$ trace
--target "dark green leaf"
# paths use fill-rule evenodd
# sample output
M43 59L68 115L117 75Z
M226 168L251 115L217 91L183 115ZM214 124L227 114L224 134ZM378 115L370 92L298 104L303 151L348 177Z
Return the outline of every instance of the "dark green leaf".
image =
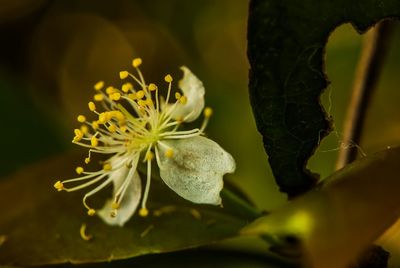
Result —
M184 249L206 244L223 239L236 236L238 231L250 219L219 207L195 205L179 197L166 186L157 180L153 180L149 198L149 209L153 212L167 206L172 206L172 211L166 212L160 216L151 215L145 218L135 215L123 228L106 226L98 217L88 217L81 202L84 191L70 193L54 191L53 185L57 178L69 178L74 176L72 163L81 159L73 156L66 156L44 162L28 168L5 180L0 185L0 209L2 213L0 221L0 264L33 265L70 262L76 263L106 261L125 258L152 253L166 252ZM80 235L80 228L84 222L87 226L86 233L93 236L91 241L84 241ZM98 207L102 207L105 199L99 199ZM229 200L223 199L223 201L229 204ZM197 213L193 213L192 209L196 209Z
M157 268L162 267L179 267L202 268L207 267L214 268L245 268L249 267L256 268L292 268L299 267L294 264L289 263L275 256L270 256L246 253L234 251L198 249L192 249L194 250L189 250L164 254L140 256L140 257L127 260L116 261L111 264L109 263L100 263L79 265L80 268L115 268L138 267L144 267L149 268L153 267ZM47 268L74 268L74 265L60 265L55 267L53 266Z
M281 191L293 196L308 190L316 183L317 177L305 168L307 161L318 145L321 139L329 133L331 129L330 120L321 106L319 100L321 94L328 84L324 71L324 51L329 35L335 28L344 23L351 22L358 32L362 33L375 23L384 18L400 16L400 0L356 0L352 1L344 0L305 0L301 1L281 0L251 0L248 34L248 54L251 67L249 88L251 101L258 128L263 137L265 148L269 156L269 161Z
M267 235L271 237L276 237L282 243L282 247L274 250L289 253L293 256L300 253L311 266L328 268L347 267L350 262L354 262L359 255L389 227L400 217L400 182L399 178L400 168L400 147L384 151L357 161L332 175L321 189L310 192L288 204L281 209L257 220L243 230L243 234ZM292 247L292 252L288 251L288 241Z

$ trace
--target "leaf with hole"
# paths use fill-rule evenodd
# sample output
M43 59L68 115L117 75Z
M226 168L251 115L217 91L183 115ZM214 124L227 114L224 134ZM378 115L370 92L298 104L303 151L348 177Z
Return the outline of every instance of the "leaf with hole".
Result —
M269 161L276 179L281 191L293 196L300 194L312 188L317 183L317 176L305 168L307 161L321 141L331 130L331 122L320 103L320 95L327 86L328 82L324 71L324 51L329 35L335 28L344 23L351 22L359 33L363 33L376 22L385 18L400 17L400 0L357 0L353 1L341 0L336 1L326 0L284 1L270 0L251 0L248 27L248 55L251 68L249 85L251 101L258 129L262 135L265 149L269 156Z

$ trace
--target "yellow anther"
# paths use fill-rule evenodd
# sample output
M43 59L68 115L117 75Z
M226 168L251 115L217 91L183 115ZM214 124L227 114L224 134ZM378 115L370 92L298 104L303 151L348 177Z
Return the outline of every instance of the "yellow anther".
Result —
M104 112L106 118L106 122L107 121L111 120L113 116L112 112Z
M120 205L119 203L115 202L114 201L111 205L111 208L114 209L119 209Z
M119 74L120 79L124 79L128 77L129 73L126 71L121 71Z
M146 105L150 106L154 104L153 103L152 99L149 98L145 100L146 104Z
M80 129L83 134L87 134L89 131L88 127L86 125L82 125L80 128Z
M213 109L209 107L206 107L204 110L204 116L207 118L211 117L213 113Z
M75 170L78 175L82 174L84 171L83 167L77 167L76 170Z
M107 114L106 112L102 112L101 114L100 112L98 119L98 123L103 124L107 122Z
M128 83L123 84L121 90L122 88L122 91L126 93L130 91L129 90L133 89L133 88L132 84L128 82Z
M132 100L136 100L137 98L136 94L132 93L130 94L128 94L128 98L130 98Z
M94 100L100 102L98 101L103 101L104 97L104 95L102 94L95 94L94 96Z
M142 217L147 217L149 213L148 209L146 208L141 208L139 211L139 215Z
M165 152L165 156L169 158L172 158L174 154L174 153L173 149L167 149Z
M89 216L93 216L97 213L96 212L94 209L90 208L87 212L87 213Z
M112 133L116 132L116 126L113 124L111 124L108 128L108 130Z
M164 78L165 81L169 83L171 83L173 80L172 76L169 74L167 74Z
M80 231L80 235L82 239L86 241L90 241L92 238L92 236L91 235L87 235L86 232L86 225L84 222L81 226Z
M179 98L179 102L182 104L186 104L187 102L187 97L185 96L183 96Z
M106 92L109 96L110 95L116 92L116 89L114 87L110 86L106 88Z
M102 89L104 86L104 81L99 81L94 85L94 89L98 91Z
M77 142L81 140L83 138L83 134L81 130L79 129L74 129L74 132L75 136L73 140L73 141Z
M175 93L175 97L178 101L180 99L182 95L178 92Z
M87 164L91 163L90 162L90 157L86 157L88 158L85 158L84 162Z
M149 151L148 151L145 156L145 160L147 161L151 161L154 157L154 156L153 152Z
M103 170L106 171L110 171L112 168L111 164L107 163L103 165Z
M125 118L124 114L120 111L115 111L114 117L115 116L119 122L121 122L125 120Z
M77 117L77 121L81 123L84 123L86 121L86 117L82 115L80 115Z
M73 142L78 142L84 137L82 136L76 136L73 138Z
M57 181L54 185L54 188L58 190L58 191L62 191L64 188L64 186L62 182L61 181Z
M96 106L94 102L89 102L88 105L90 111L95 111L96 110Z
M96 147L98 146L98 140L94 135L91 139L91 146Z
M119 124L120 124L120 125L125 123L125 118L124 114L120 111L116 110L117 111L110 111L109 114L109 120L113 117L117 119Z
M132 65L132 66L136 68L140 66L142 63L142 59L140 58L135 58L134 60L133 58Z
M99 123L97 121L93 121L92 124L92 128L95 130L97 130L99 126Z
M146 104L147 104L145 100L139 100L138 103L138 105L142 107L146 106Z
M83 136L83 134L80 129L74 129L74 134L77 136Z
M116 101L120 100L121 96L122 95L118 92L117 92L115 93L114 93L110 95L110 99Z
M158 88L157 87L154 83L150 83L148 86L148 88L150 91L154 91Z
M145 92L142 90L141 90L136 93L136 97L137 99L141 99L145 96Z

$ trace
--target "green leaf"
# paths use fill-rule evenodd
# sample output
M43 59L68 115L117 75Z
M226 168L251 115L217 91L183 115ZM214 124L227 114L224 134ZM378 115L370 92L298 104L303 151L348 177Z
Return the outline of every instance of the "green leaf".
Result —
M143 219L136 215L123 227L111 227L102 222L98 217L89 217L81 202L85 190L71 193L58 192L52 187L57 178L70 178L74 176L72 163L82 159L75 156L63 156L43 162L25 169L0 183L0 209L2 213L0 221L0 265L35 265L71 262L75 263L107 261L132 257L145 254L175 251L207 244L224 239L237 236L238 231L243 225L255 216L244 217L243 214L235 214L235 209L226 210L219 207L203 205L195 205L179 197L166 186L159 181L153 180L149 198L149 207L151 215ZM86 223L86 233L94 237L89 241L83 240L80 235L80 227ZM91 202L101 208L106 198L105 194L99 194L104 195ZM227 207L232 207L231 201L223 197L223 203L227 203ZM163 210L162 216L156 216L151 212Z
M317 176L305 168L307 161L319 144L320 140L331 131L331 123L319 101L320 95L327 86L328 82L324 71L324 51L329 35L335 28L344 23L351 22L359 33L363 33L375 23L384 18L400 16L400 0L336 0L305 0L301 1L281 0L251 0L248 28L248 54L251 67L249 88L251 101L258 129L263 137L265 149L269 156L269 161L280 190L294 196L306 191L313 187L317 180Z
M286 262L280 258L273 256L254 254L234 251L199 249L195 249L165 254L143 256L127 260L116 261L112 263L101 263L80 265L79 268L115 268L138 267L179 267L202 268L207 267L230 268L243 268L247 267L256 268L292 268L299 267L294 264ZM76 267L71 265L65 265L59 266L56 268L71 268Z
M288 252L288 241L292 241L292 255L300 253L312 267L322 267L326 268L347 267L350 262L355 261L358 255L364 250L400 217L400 182L399 178L400 168L400 148L389 149L357 161L332 175L320 189L307 193L275 212L258 219L243 229L242 233L250 235L268 235L268 237L275 237L282 245L281 249L275 248L279 251L284 249Z

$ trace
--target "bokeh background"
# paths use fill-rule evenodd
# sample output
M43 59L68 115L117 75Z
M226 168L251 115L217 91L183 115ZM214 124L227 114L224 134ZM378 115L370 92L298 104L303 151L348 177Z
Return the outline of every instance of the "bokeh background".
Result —
M93 0L47 1L10 1L2 0L0 6L0 149L0 176L4 177L36 161L76 149L71 143L76 115L86 111L87 102L92 94L92 86L98 79L117 84L119 71L129 68L132 58L141 57L144 61L142 69L147 80L159 82L167 72L173 74L176 80L180 77L179 66L186 65L202 80L206 88L206 102L216 110L207 131L209 135L233 155L237 162L237 172L228 178L234 182L248 194L258 207L269 210L276 209L286 201L276 186L263 149L261 137L256 129L248 97L248 65L246 54L247 0L199 0L195 1L175 0L160 0L142 1L136 0L100 1ZM335 121L336 131L324 140L309 164L312 170L320 173L323 178L333 172L341 137L342 126L362 39L350 25L343 25L334 31L329 40L326 57L326 70L331 83L322 98L323 103ZM397 26L383 74L369 111L361 147L366 154L400 143L400 95L399 86L400 30Z

